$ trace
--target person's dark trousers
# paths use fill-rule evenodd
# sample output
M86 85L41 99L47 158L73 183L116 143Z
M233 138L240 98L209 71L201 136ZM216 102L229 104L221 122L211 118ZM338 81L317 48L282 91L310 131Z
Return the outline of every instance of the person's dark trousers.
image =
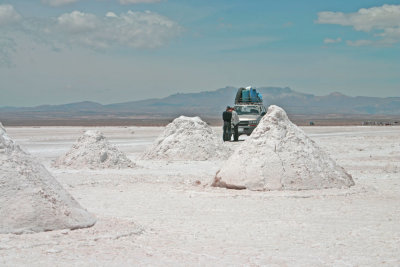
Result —
M230 141L231 139L231 123L226 121L224 121L223 132L223 140L226 141Z
M239 135L238 129L239 125L238 123L237 126L236 124L233 128L234 132L234 141L238 141Z

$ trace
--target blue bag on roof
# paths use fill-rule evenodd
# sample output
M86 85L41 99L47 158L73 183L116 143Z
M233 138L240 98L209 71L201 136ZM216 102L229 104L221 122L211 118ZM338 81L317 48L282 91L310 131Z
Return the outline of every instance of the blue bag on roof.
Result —
M250 102L250 90L249 90L245 89L247 90L242 90L242 102Z
M259 102L262 102L262 95L261 94L257 92L257 97L258 95Z
M258 98L256 89L252 88L250 88L250 96L251 102L258 102Z

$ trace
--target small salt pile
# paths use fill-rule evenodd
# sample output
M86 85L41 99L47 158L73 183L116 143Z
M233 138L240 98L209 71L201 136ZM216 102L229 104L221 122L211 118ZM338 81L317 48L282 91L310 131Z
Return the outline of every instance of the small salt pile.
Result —
M0 233L14 233L37 232L62 229L73 229L89 227L95 224L96 219L84 209L79 204L69 193L65 191L62 187L41 163L37 162L32 156L26 153L7 135L6 131L0 123Z
M231 151L228 147L224 146L223 142L216 135L209 125L203 121L198 117L191 117L181 116L175 119L169 124L167 126L164 131L156 140L153 144L141 157L141 159L174 160L198 160L198 161L214 159L226 159L230 155Z
M222 187L237 189L264 190L299 190L308 189L339 188L348 187L354 185L352 178L343 168L339 166L313 141L298 127L290 121L283 109L273 105L269 107L268 112L262 119L257 127L250 136L233 154L225 163L221 169L217 172L212 185Z
M89 130L84 133L71 148L67 153L56 160L54 164L55 167L68 167L77 169L84 168L89 168L93 169L100 168L123 168L134 167L135 165L132 161L127 158L126 155L121 152L113 145L109 143L102 133L96 130Z

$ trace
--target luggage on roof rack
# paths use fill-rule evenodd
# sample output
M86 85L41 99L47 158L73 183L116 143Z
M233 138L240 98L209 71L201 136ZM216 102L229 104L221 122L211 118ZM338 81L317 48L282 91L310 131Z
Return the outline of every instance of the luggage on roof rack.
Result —
M239 103L242 102L242 91L245 90L246 90L246 89L242 87L243 88L239 88L236 95L235 99L235 103Z
M250 91L250 96L251 102L256 102L260 101L258 99L257 92L255 88L250 88L249 93Z
M251 102L250 94L250 90L244 89L246 90L242 90L242 102L247 102L245 103L250 102Z
M235 99L235 104L262 104L262 96L261 94L257 92L255 88L250 87L244 88L242 87L238 89Z

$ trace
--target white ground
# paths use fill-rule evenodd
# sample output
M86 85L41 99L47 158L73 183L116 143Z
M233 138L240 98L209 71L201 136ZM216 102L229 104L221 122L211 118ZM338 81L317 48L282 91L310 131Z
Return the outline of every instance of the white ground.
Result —
M193 161L175 162L151 161L135 161L141 168L114 170L72 170L51 168L52 161L67 151L76 139L89 127L41 127L37 128L7 128L9 135L27 151L42 160L46 167L78 201L84 207L97 216L98 222L94 227L72 231L65 230L24 235L0 234L0 265L58 266L87 265L119 266L124 265L151 265L166 266L218 265L241 266L245 265L296 266L400 266L400 127L303 127L305 131L342 166L353 176L356 186L345 190L285 191L269 192L239 191L208 187L222 161L204 162ZM100 129L109 140L134 161L154 140L162 132L163 128L131 127L105 127ZM215 128L216 132L222 136L220 128ZM233 147L239 143L229 143Z

